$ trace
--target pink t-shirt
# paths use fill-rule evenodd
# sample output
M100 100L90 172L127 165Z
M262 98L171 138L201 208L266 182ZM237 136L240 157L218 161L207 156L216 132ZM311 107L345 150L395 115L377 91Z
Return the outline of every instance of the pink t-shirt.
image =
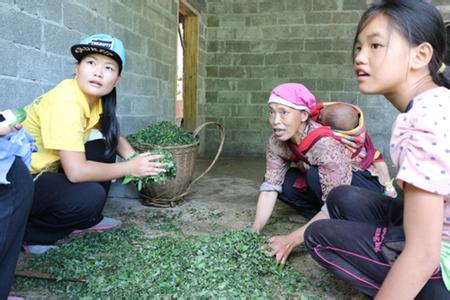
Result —
M412 107L408 111L399 115L393 125L390 149L391 157L398 171L396 179L401 187L406 182L419 188L433 193L445 196L444 201L444 223L442 236L444 240L450 241L450 113L450 91L442 86L425 92L413 98Z

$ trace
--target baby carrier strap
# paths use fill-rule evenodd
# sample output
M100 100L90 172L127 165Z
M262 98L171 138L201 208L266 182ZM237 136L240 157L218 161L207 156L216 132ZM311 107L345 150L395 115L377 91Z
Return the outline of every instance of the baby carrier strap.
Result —
M301 141L300 145L297 145L289 140L288 145L293 154L291 157L291 161L297 162L301 160L309 164L310 164L306 157L306 154L317 141L326 136L333 137L335 136L331 128L327 126L322 126L313 130L307 135Z

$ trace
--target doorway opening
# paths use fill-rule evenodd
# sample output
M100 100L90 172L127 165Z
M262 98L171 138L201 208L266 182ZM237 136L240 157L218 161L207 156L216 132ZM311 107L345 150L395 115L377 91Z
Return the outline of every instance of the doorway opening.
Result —
M194 9L185 1L181 0L179 4L177 44L177 79L176 120L178 124L186 129L191 131L195 129L197 124L197 90L199 34L199 13Z

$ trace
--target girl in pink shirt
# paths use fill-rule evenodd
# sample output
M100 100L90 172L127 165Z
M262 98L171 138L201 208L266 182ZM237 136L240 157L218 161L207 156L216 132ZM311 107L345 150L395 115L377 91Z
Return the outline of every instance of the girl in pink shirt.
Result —
M305 244L314 259L338 276L362 292L376 299L450 299L450 262L449 230L450 214L450 137L450 119L447 115L450 110L450 72L443 62L445 51L445 27L439 11L432 5L424 1L403 0L385 1L371 6L363 15L359 23L354 43L354 69L360 91L366 94L382 94L400 113L393 126L390 149L392 159L398 170L396 181L404 193L403 224L398 224L398 200L389 206L369 192L349 186L335 188L330 194L326 202L331 219L318 221L310 225L305 233ZM349 198L352 204L357 197L371 205L373 216L358 214L359 207L347 205Z

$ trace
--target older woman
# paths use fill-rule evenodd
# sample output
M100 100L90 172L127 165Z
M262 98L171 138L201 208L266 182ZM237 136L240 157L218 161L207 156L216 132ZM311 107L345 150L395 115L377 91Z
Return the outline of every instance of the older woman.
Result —
M278 86L272 90L268 103L269 107L269 120L273 133L268 140L266 152L266 171L264 181L260 188L261 192L257 203L256 214L252 227L258 231L262 230L272 212L277 199L282 201L294 207L305 217L311 219L307 224L287 235L273 237L269 240L273 250L271 254L275 256L278 262L284 263L293 248L303 243L303 233L307 226L315 220L328 218L328 212L324 204L330 191L334 188L341 185L353 185L381 193L384 189L385 175L379 173L372 163L366 164L363 168L361 163L362 158L336 139L330 136L321 137L311 145L306 153L298 150L304 137L322 126L309 118L310 111L317 104L314 95L303 85L296 83L286 83Z

